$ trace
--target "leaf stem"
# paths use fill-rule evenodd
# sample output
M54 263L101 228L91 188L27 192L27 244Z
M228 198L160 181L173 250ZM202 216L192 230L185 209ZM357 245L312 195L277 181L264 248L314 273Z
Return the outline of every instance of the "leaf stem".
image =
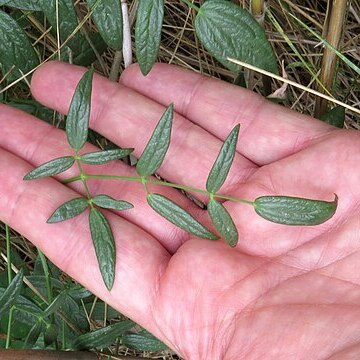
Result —
M86 180L87 176L84 172L82 167L81 160L77 158L79 155L77 150L75 154L76 163L80 173L79 178L79 180L81 180L84 186L87 198L89 199L87 200L91 200L92 197ZM93 207L93 205L90 201L90 206Z
M200 8L188 0L180 0L184 3L189 6L189 7L197 12L200 12Z
M248 204L254 206L254 202L247 200L225 195L217 194L218 193L212 194L205 190L197 188L169 182L167 182L151 178L147 178L145 183L149 183L159 185L170 187L182 190L189 192L193 192L209 196L209 197L218 198L226 200ZM122 176L114 175L94 174L90 174L82 173L82 177L81 175L69 178L64 180L63 183L66 184L77 181L87 179L107 179L128 181L132 181L137 182L144 183L144 178L139 176Z

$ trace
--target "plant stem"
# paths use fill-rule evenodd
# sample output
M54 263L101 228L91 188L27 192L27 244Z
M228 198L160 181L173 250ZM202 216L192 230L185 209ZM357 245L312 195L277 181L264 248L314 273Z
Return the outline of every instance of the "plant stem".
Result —
M12 280L11 257L10 231L9 227L6 223L5 226L6 245L7 259L7 265L8 283L10 286L10 284ZM7 331L5 349L9 349L11 342L11 331L12 321L13 309L11 306L9 313L9 315L7 327Z
M197 188L169 182L167 182L151 178L147 178L145 182L143 177L137 176L122 176L114 175L92 174L88 174L82 173L82 175L72 177L63 181L64 184L66 184L80 180L83 181L86 179L110 179L115 180L130 181L139 182L144 184L148 183L153 184L165 186L182 190L189 192L193 192L198 193L217 198L248 204L253 206L254 202L247 200L220 194L211 194L207 191L202 189Z
M188 0L180 0L184 3L189 6L189 7L197 12L200 12L200 8Z
M92 197L87 184L86 178L89 176L85 174L82 167L81 162L77 157L76 159L76 163L80 173L79 178L79 180L81 180L83 184L85 189L86 195L89 201ZM78 157L79 155L77 151L76 152L75 156ZM90 203L90 206L93 207L92 203Z

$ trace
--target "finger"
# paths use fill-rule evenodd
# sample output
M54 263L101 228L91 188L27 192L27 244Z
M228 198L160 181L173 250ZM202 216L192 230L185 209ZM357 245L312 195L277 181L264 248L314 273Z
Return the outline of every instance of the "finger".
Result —
M256 164L263 165L285 157L307 146L312 139L320 137L334 129L330 125L272 103L252 92L237 86L201 75L178 67L165 64L156 64L150 73L145 77L141 74L138 65L132 65L122 74L121 83L129 87L163 105L174 102L176 111L208 131L215 136L223 140L235 124L241 123L240 139L238 145L238 151Z
M115 282L112 291L108 292L102 280L92 243L86 214L82 214L77 217L58 224L47 224L46 220L50 214L49 210L70 199L76 197L77 193L53 179L43 179L33 182L20 181L27 172L31 170L31 166L14 155L0 149L0 160L2 165L0 169L0 219L25 236L36 246L43 251L50 260L61 269L109 304L148 329L157 332L151 313L158 283L167 266L170 256L166 250L151 236L134 225L110 212L105 213L112 227L116 244L117 261Z
M0 105L0 126L2 130L0 134L0 143L3 148L24 159L35 167L55 158L74 154L67 143L65 132L27 114L4 105ZM88 181L90 191L92 195L105 194L114 198L128 201L135 206L131 211L122 211L117 213L145 230L158 239L166 249L172 253L176 251L178 247L188 239L189 235L184 231L162 218L150 208L146 200L146 192L142 184L138 182L119 181L100 179L92 179ZM91 174L106 174L128 176L137 176L135 169L128 166L120 161L114 161L107 165L95 166L83 166L85 172ZM149 185L150 190L161 194L170 198L194 215L202 210L176 190L162 186ZM79 174L77 167L73 166L70 170L58 175L56 179L63 180ZM85 189L81 182L67 185L85 196ZM88 144L83 148L83 153L99 150L95 146Z
M100 76L95 76L94 80L92 114L90 123L91 127L112 141L124 147L135 147L135 157L140 155L157 123L165 109L165 107L121 85L111 82ZM198 126L188 121L181 116L175 115L171 142L169 150L159 173L163 177L170 181L203 188L208 174L216 158L222 142ZM58 62L44 64L32 77L32 93L42 103L63 113L67 112L76 85L85 69ZM238 154L234 159L234 163L223 189L231 188L240 181L244 181L254 169L254 164Z

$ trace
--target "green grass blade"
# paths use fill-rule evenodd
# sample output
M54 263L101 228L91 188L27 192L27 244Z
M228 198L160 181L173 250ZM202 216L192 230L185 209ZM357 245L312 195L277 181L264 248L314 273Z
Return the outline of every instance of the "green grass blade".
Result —
M161 165L168 149L170 142L171 131L173 116L173 104L171 104L166 110L162 116L155 129L151 137L138 161L136 167L137 172L140 176L145 177L154 174L158 169Z
M109 291L111 290L114 282L115 274L115 246L113 234L110 225L104 215L96 208L92 208L89 215L89 221L91 234L97 257L101 273L106 286Z
M163 217L180 228L198 237L213 240L217 240L219 237L214 234L197 221L192 215L169 199L159 194L148 194L147 199L150 206L158 213Z
M90 112L91 106L92 81L93 77L93 70L89 70L82 77L77 86L71 102L66 122L66 131L68 142L73 149L77 151L81 149L86 142L88 134Z
M24 176L23 180L31 180L56 175L69 169L73 165L75 161L72 156L67 156L58 158L45 163L34 169Z
M211 219L216 228L226 241L231 247L236 247L238 240L238 232L236 227L230 215L225 207L219 202L214 199L210 199L207 209L209 213Z
M211 193L216 193L220 188L223 184L228 174L234 158L237 144L240 125L236 125L226 139L222 146L218 156L211 170L207 180L206 187L207 191Z

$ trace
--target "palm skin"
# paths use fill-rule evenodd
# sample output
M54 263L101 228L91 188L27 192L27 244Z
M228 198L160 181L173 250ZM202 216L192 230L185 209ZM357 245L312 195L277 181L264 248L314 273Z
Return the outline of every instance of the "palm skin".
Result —
M122 147L135 147L135 155L140 155L164 107L174 101L176 114L170 148L159 174L172 182L204 188L208 173L224 139L236 123L241 123L238 151L228 178L221 190L224 194L252 200L261 195L286 195L332 200L335 192L339 197L339 207L334 217L322 225L310 227L289 227L271 223L259 217L250 206L232 202L225 203L239 230L240 239L236 249L229 248L222 240L213 242L189 236L153 212L146 203L144 190L139 184L93 180L89 183L92 193L103 193L132 202L136 208L124 213L108 212L107 216L113 228L117 247L117 263L115 285L109 294L102 282L88 230L87 217L83 215L60 224L46 224L46 220L57 206L85 191L76 182L66 186L57 181L77 174L76 169L71 169L56 178L26 182L20 181L30 169L55 157L71 154L64 133L30 116L5 106L0 107L1 132L0 137L0 218L33 242L58 266L112 306L144 326L186 359L270 359L332 359L359 359L360 317L359 234L360 172L357 167L360 161L360 136L355 132L337 130L323 123L266 102L251 92L171 66L158 64L146 79L141 76L137 66L130 67L123 75L119 86L97 76L94 81L91 127ZM76 85L85 69L54 62L42 66L32 77L32 93L38 100L62 113L66 113ZM171 198L192 213L206 225L211 227L208 216L176 190L153 186L153 190ZM134 170L117 161L110 165L88 168L89 173L134 174ZM94 150L93 146L87 144L85 151Z

